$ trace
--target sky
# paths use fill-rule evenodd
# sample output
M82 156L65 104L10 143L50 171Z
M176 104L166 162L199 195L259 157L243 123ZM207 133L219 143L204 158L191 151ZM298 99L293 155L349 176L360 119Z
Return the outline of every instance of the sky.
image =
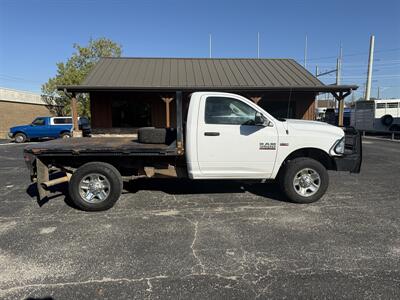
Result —
M375 34L375 55L371 96L376 97L379 89L381 97L387 98L394 97L400 98L400 0L329 0L287 0L271 1L263 0L229 1L153 0L141 1L119 0L0 0L0 86L9 88L40 92L41 85L56 74L56 63L67 60L73 52L73 43L85 45L90 38L107 37L122 45L123 56L140 57L209 57L209 35L212 34L212 57L257 57L257 32L260 36L260 58L293 58L304 65L305 39L307 35L307 69L314 74L317 64L320 72L335 69L340 46L343 52L342 73L342 84L355 84L360 86L355 95L356 100L364 94L366 78L370 35ZM323 82L330 84L335 82L335 74L319 77Z

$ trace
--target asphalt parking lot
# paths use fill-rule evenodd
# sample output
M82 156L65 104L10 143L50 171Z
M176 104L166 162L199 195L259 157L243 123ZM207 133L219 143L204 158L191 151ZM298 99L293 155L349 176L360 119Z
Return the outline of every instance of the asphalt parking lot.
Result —
M0 146L0 299L49 299L98 298L105 299L150 298L171 299L295 298L400 299L400 143L374 140L364 140L364 161L361 175L330 172L330 187L325 197L315 204L299 205L284 202L273 184L251 185L235 182L142 181L130 186L113 209L98 213L86 213L72 208L65 196L61 195L40 206L36 202L21 155L23 146L14 144Z

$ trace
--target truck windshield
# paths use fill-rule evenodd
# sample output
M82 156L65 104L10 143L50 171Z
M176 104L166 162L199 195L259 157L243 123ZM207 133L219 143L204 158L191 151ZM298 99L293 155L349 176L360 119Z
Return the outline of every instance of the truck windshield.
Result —
M43 118L36 118L32 123L32 125L39 126L45 125L45 119Z

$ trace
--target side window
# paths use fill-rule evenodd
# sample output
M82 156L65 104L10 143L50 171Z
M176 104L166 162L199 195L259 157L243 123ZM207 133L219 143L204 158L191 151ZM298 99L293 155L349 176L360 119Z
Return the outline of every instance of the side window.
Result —
M31 123L36 126L41 126L45 125L45 119L43 118L37 118Z
M257 111L243 102L239 100L231 98L225 97L209 97L206 99L205 110L205 124L216 124L239 125L251 125L255 124L255 116Z
M386 108L386 103L377 103L376 106L377 109L384 108Z
M72 122L72 118L54 118L53 121L54 124L71 124Z

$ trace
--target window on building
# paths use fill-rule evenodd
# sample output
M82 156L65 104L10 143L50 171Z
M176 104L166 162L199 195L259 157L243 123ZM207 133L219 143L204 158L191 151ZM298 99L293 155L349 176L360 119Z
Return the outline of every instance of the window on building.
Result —
M142 127L151 126L151 106L149 102L144 100L143 101L135 99L133 100L114 100L112 103L112 127L130 128L129 127L135 128Z
M250 125L255 124L255 116L257 111L248 105L241 101L236 99L225 97L209 97L206 99L205 112L205 124L217 124L240 125Z

